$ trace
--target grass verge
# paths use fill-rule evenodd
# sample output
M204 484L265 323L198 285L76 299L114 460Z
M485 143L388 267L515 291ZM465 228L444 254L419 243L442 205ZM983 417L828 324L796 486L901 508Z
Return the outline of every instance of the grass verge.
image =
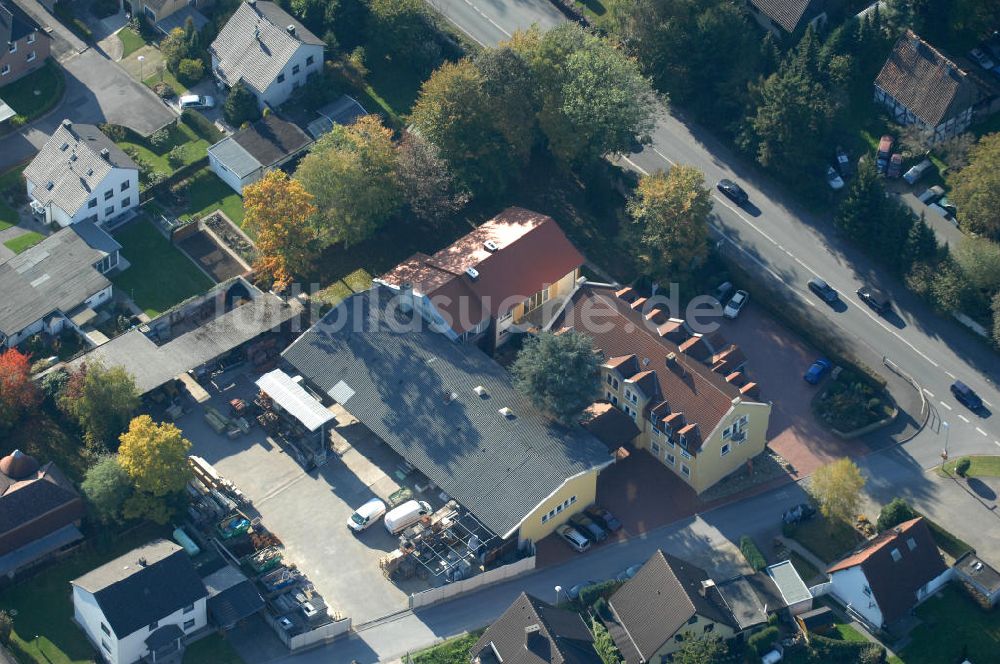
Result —
M469 660L469 651L482 634L483 630L477 630L472 632L448 639L437 645L415 654L411 658L413 664L467 664Z
M910 642L898 654L900 660L906 664L933 664L964 661L979 662L995 661L996 655L1000 650L1000 622L996 614L984 611L955 585L950 585L915 609L922 622L910 634Z
M1000 477L1000 456L968 456L971 464L966 474L967 477ZM955 476L955 465L959 459L957 458L948 461L938 468L939 475L948 476Z
M215 633L196 642L187 647L183 660L183 664L243 664L243 660L225 637L219 634Z
M236 224L242 226L244 215L242 198L231 188L209 169L205 168L193 175L191 183L187 190L186 195L188 202L185 213L194 219L200 218L218 209L222 209L225 214Z
M956 560L966 553L974 549L970 545L943 528L935 522L924 516L926 522L931 531L932 536L937 546L949 556Z
M16 254L21 253L34 246L43 240L45 236L39 233L33 231L29 231L5 242L4 245Z
M122 42L123 48L123 52L122 57L124 58L146 45L146 43L140 35L130 28L126 27L121 30L117 33L119 38Z
M178 96L182 95L188 90L187 86L181 84L177 78L168 70L164 67L152 75L145 78L143 83L152 89L157 83L164 82L170 85Z
M801 578L808 586L811 580L815 579L820 576L821 572L805 558L795 551L789 551L788 558Z

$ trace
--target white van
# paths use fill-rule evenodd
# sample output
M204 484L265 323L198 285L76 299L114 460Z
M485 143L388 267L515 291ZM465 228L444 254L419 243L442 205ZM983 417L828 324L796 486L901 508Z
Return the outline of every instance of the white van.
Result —
M391 534L396 534L419 521L421 517L431 514L432 510L428 503L422 501L410 500L395 508L388 512L384 518L384 524L387 530Z

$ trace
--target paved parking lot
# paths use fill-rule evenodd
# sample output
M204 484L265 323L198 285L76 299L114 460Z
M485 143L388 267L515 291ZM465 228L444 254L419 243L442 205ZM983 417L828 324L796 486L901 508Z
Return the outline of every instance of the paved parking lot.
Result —
M378 523L356 537L345 525L354 508L374 496L372 487L381 492L396 486L376 465L390 460L377 458L379 453L392 453L385 445L364 438L362 431L350 431L353 447L341 457L334 454L326 465L307 474L291 455L269 441L260 426L253 427L248 435L232 440L216 434L203 419L203 407L195 406L177 422L192 443L192 453L204 457L223 475L232 481L251 499L265 526L281 539L286 548L285 557L302 570L334 611L352 618L355 625L404 608L409 589L398 587L384 578L379 567L379 560L398 543ZM229 399L236 397L251 399L257 390L250 375L240 372L236 375L216 379L223 391L214 393L209 405L227 413Z

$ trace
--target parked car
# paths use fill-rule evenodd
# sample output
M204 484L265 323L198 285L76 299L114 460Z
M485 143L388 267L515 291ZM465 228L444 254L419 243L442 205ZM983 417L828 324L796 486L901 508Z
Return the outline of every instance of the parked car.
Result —
M587 551L591 545L591 541L571 526L563 524L556 529L557 534L572 548L576 551L580 553Z
M925 173L932 168L933 164L929 159L925 159L907 170L903 177L903 178L907 183L912 185L922 178Z
M623 582L628 580L634 577L642 567L644 565L640 563L631 566L627 568L614 577L618 581Z
M599 582L592 580L587 580L570 587L566 592L568 598L574 601L579 598L581 591L589 586L597 584Z
M179 100L179 105L181 110L190 109L210 109L215 106L215 102L214 98L210 96L192 95L182 95Z
M377 498L372 498L354 511L347 521L347 526L357 533L364 530L384 516L386 512L386 506L384 502Z
M732 299L728 302L723 311L724 316L731 319L735 319L739 314L749 299L749 295L747 291L743 290L737 290Z
M969 53L969 57L984 69L991 70L994 68L995 64L991 58L980 48L972 48Z
M918 197L921 202L929 205L945 195L945 191L940 185L933 185L922 192Z
M593 520L582 513L577 513L570 517L569 521L577 530L594 543L602 542L607 539L608 533L599 525Z
M829 370L831 369L832 365L830 361L824 358L819 358L811 365L803 377L806 382L812 385L818 384Z
M717 189L738 205L742 205L749 201L749 195L736 183L728 179L722 179L717 184Z
M877 169L879 173L885 173L887 168L894 144L894 140L892 136L888 135L882 135L877 151L876 162Z
M975 391L960 381L956 381L949 387L952 393L958 401L974 412L983 409L983 404L982 400Z
M611 533L615 533L622 529L622 523L608 510L595 504L587 507L584 512Z
M724 303L733 289L733 283L726 281L719 285L715 290L712 296L719 305L719 306L723 306Z
M881 315L891 311L891 300L883 293L876 288L866 285L859 288L856 292L859 298L871 308Z
M423 501L409 500L388 512L384 518L384 525L389 533L395 535L418 522L422 517L432 513L432 509L429 504Z
M895 153L891 156L886 173L887 177L892 178L897 178L901 176L903 160L901 153Z
M946 219L950 217L951 213L946 209L937 203L932 203L927 206L930 211L939 216Z
M838 170L843 177L848 177L852 173L852 169L850 159L847 153L841 146L837 146L835 152L836 162Z
M953 215L957 215L957 207L945 196L943 196L935 203L945 209L949 214Z
M808 288L825 302L831 304L839 300L838 292L830 286L823 280L819 278L814 278L809 280L808 284Z
M789 524L801 522L811 519L816 513L816 508L808 503L801 503L785 511L783 515L783 522Z
M828 186L835 191L842 189L845 185L844 181L833 166L828 166L826 174L826 179Z

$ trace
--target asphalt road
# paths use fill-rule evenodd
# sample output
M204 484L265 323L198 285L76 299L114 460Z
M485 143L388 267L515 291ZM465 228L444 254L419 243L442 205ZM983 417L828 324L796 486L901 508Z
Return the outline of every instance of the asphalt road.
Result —
M892 359L925 388L928 401L950 425L917 437L906 448L924 468L937 463L947 435L949 454L1000 453L1000 416L992 413L1000 409L1000 356L955 321L934 313L926 304L908 292L903 284L836 236L827 216L814 214L800 208L782 188L761 175L706 131L678 116L660 109L652 145L623 159L625 164L641 172L653 172L681 162L701 169L711 184L724 177L738 181L749 192L751 205L742 210L716 193L717 226L744 259L778 280L798 295L800 306L815 308L846 337ZM515 31L536 23L544 28L566 19L546 0L428 0L431 5L480 43L493 44ZM895 313L883 319L858 300L854 293L863 283L875 283L893 298ZM953 398L948 387L957 378L972 386L987 403L989 413L977 415L968 411ZM822 278L841 293L846 309L834 311L809 294L806 284L814 275Z

